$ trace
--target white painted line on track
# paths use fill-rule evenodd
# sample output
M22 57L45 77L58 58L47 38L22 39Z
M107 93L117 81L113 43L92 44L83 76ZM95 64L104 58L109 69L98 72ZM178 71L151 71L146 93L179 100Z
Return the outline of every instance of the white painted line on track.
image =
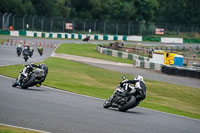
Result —
M90 96L79 94L67 91L61 90L54 88L46 86L41 85L43 86L42 87L52 90L57 91L64 93L68 93L68 94L80 96L89 98L98 100L105 101L105 99L98 98ZM156 110L146 108L142 107L137 107L135 108L145 109L143 110L148 110L156 112L165 114L175 116L184 118L198 121L200 122L200 120L198 119L188 117L180 115L168 113L167 112L163 112ZM2 75L0 75L0 77L2 77L10 79L15 79L13 78Z
M50 57L53 56L54 56L55 52L55 51L59 46L61 44L60 42L52 52L50 56Z
M47 132L45 131L39 130L28 128L26 128L18 126L11 125L0 123L0 125L5 126L16 128L27 130L32 131L44 133L49 133L51 132Z

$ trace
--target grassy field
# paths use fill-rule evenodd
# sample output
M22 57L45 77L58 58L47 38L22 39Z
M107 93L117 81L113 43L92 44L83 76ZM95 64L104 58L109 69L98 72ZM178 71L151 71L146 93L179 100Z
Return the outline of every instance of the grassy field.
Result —
M19 128L12 127L8 126L0 125L0 133L41 133L39 132L28 130L23 129Z
M51 57L44 61L49 68L49 73L43 85L49 86L68 91L81 94L97 97L105 99L109 97L122 79L121 78L123 74L118 72L108 70L91 66L84 64L57 58L53 58ZM139 105L142 107L153 109L161 111L166 112L177 114L194 118L200 119L200 88L194 88L171 84L167 83L148 80L145 80L147 88L147 98ZM23 67L22 65L18 65L14 66L8 66L0 67L0 74L6 75L12 77L17 77L19 72ZM130 79L134 77L131 75L126 74L125 76Z
M75 55L89 57L101 59L117 62L119 62L133 64L133 61L131 60L126 60L121 58L105 55L98 52L97 53L96 46L95 44L77 44L73 43L71 44L62 44L56 49L56 53L70 54Z

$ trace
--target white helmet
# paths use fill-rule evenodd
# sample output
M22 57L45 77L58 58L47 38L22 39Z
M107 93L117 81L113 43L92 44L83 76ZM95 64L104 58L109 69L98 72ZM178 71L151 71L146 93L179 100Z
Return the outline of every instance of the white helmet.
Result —
M136 80L143 81L144 83L143 76L139 75L138 75L133 79Z

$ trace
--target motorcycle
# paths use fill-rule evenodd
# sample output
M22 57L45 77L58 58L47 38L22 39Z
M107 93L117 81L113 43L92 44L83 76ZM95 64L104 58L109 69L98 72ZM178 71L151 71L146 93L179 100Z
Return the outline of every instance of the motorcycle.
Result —
M28 72L26 71L29 71L25 66L25 68L21 70L20 75L17 79L13 82L12 87L14 87L18 86L18 83L17 82L20 76L20 84L21 88L26 89L29 87L31 87L37 85L37 81L44 77L45 76L44 71L44 70L38 68L33 70L34 71Z
M33 49L29 49L29 56L32 57L34 50Z
M128 83L124 83L123 85L119 84L113 97L111 101L110 98L105 101L103 105L104 108L110 108L108 107L118 108L118 110L124 112L128 110L129 109L136 107L139 104L140 100L139 102L136 98L137 96L135 94L136 90L135 87L132 86ZM126 78L127 77L123 76L123 80L126 80ZM123 90L128 90L129 87L129 90L132 90L130 91L125 91Z
M82 40L84 41L89 41L90 37L91 36L85 36L87 37Z
M37 48L38 52L40 55L41 57L43 54L43 48L38 48L38 50Z
M22 48L21 47L17 47L16 50L16 54L17 52L18 58L20 56L22 52Z

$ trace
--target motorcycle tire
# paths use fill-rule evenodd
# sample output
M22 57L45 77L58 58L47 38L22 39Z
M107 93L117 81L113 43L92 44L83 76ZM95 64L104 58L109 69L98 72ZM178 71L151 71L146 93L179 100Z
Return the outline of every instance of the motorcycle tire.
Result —
M17 86L17 82L16 81L18 80L14 81L12 84L12 87L16 87Z
M108 108L111 107L111 103L110 102L106 102L108 101L106 100L103 105L104 108Z
M32 75L30 79L25 83L21 86L21 88L26 89L29 87L33 86L33 84L36 79L36 77Z
M24 59L26 63L28 59L29 58L25 56Z
M136 102L136 98L133 96L131 96L130 100L124 105L119 107L119 109L118 107L119 111L125 112L126 111L129 109L133 108L135 106Z

